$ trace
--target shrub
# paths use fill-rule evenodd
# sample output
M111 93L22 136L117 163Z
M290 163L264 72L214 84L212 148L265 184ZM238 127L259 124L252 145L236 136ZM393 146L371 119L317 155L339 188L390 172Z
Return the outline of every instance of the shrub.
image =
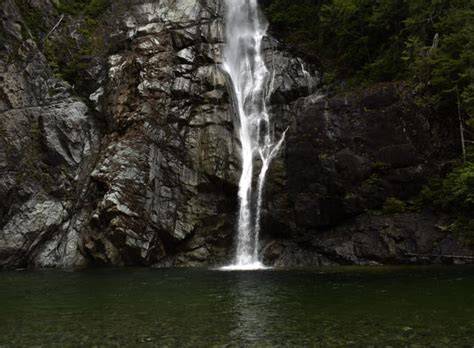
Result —
M102 14L106 10L110 4L110 0L55 0L53 3L58 10L73 16L84 15L94 18L96 18Z
M420 195L421 204L429 205L433 207L444 211L457 213L461 215L465 213L471 213L474 208L474 162L469 162L456 166L445 178L433 177L423 189Z
M406 203L402 201L395 197L391 197L387 198L383 206L382 210L384 214L391 214L402 213L406 211L407 209Z
M474 208L474 163L467 163L454 169L443 181L438 199L438 204L447 209L460 209L472 211Z

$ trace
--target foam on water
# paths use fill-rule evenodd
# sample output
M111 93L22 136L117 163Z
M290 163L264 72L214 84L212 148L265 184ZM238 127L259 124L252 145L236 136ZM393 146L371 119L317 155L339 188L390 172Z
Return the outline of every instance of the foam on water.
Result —
M238 264L226 266L219 268L219 270L226 271L248 271L265 270L272 269L269 267L267 267L260 262L256 262L254 263L244 264L240 265Z

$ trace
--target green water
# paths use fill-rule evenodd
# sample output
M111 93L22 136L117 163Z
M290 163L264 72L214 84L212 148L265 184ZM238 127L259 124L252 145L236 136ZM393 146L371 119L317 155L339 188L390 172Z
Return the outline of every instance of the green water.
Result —
M35 346L53 347L102 346L176 347L241 346L429 346L474 346L474 268L447 267L443 268L331 268L327 269L247 272L226 272L202 270L150 270L146 269L100 270L81 272L14 272L0 273L0 347Z

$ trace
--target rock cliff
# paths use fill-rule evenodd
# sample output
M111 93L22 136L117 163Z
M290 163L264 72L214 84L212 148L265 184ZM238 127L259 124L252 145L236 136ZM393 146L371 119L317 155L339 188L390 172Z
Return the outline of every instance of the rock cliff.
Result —
M336 263L349 264L443 262L470 262L473 252L459 237L445 231L450 217L437 215L417 204L417 198L428 178L440 172L459 151L456 125L416 107L409 88L395 84L379 84L363 90L330 97L311 96L298 99L289 109L296 110L294 115L284 121L291 125L281 163L282 180L273 182L269 190L267 218L267 237L269 241L264 252L269 264L327 264Z
M0 13L0 268L37 267L73 268L100 265L191 266L223 264L233 257L238 180L240 173L239 144L227 79L220 66L223 43L222 1L214 0L114 1L98 19L101 31L94 31L94 51L82 49L89 34L87 18L62 15L55 2L47 0L4 1ZM407 90L397 85L382 85L341 96L325 96L317 90L321 80L316 68L293 55L272 37L265 40L266 63L273 73L271 109L277 133L290 126L284 150L272 167L267 188L263 253L268 263L279 265L422 262L417 253L436 261L436 255L474 255L459 239L443 231L441 218L428 212L408 212L400 214L375 214L391 196L405 201L416 195L429 174L438 171L456 150L454 127L432 120L415 107ZM56 63L75 61L75 68L59 74ZM72 43L81 53L74 58L69 47Z

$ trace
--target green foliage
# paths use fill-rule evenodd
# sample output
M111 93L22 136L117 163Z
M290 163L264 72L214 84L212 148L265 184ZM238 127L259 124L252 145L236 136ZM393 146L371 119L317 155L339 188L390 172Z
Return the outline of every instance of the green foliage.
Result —
M387 198L382 208L382 212L385 214L391 214L402 213L406 211L407 207L406 203L402 201L395 197L391 197Z
M85 13L89 16L95 18L102 14L110 5L110 0L91 0L85 9Z
M463 108L469 114L473 115L474 103L474 87L473 83L474 77L474 6L472 2L458 0L451 3L438 1L433 3L431 7L424 8L416 7L413 11L413 17L406 20L408 27L412 29L409 37L406 43L403 58L406 64L406 77L410 77L418 93L418 103L423 106L428 106L438 108L452 109L457 102L458 90L463 103ZM418 33L424 29L433 35L432 41L428 41L431 36L423 36ZM422 21L429 17L428 25Z
M45 41L44 48L44 54L56 78L62 78L61 70L58 58L57 58L59 53L56 46L48 39Z
M84 72L91 66L92 62L91 58L104 54L105 43L103 37L103 28L101 16L110 4L110 0L55 0L53 5L61 12L68 14L74 18L68 18L79 24L78 31L81 37L73 36L63 37L57 40L46 40L44 47L44 53L56 77L65 79L72 84L81 88L84 80Z
M82 39L79 45L75 40L71 40L67 41L67 50L73 54L69 59L61 61L60 71L63 77L68 81L76 85L79 79L80 80L85 70L86 70L90 67L91 63L90 57L102 55L103 53L105 45L101 29L101 23L97 20L90 17L86 17L83 22L79 30Z
M84 76L84 71L91 66L91 57L103 54L105 44L103 38L103 22L100 17L111 4L111 0L52 0L53 5L59 12L67 15L63 22L56 32L61 34L45 38L46 34L51 28L46 26L41 8L32 7L28 1L22 0L15 0L25 23L23 36L27 38L31 34L42 50L55 76L66 80L74 85L79 85ZM69 26L72 21L78 29L79 36L68 33L60 30ZM10 62L17 57L9 57Z
M406 80L412 84L417 93L417 101L421 106L453 110L457 102L457 88L463 104L461 108L474 118L474 2L470 0L398 0L388 1L366 0L266 0L265 10L276 32L288 43L320 61L325 69L330 81L345 80L348 86L360 85L376 82L398 80Z
M467 73L469 74L469 78L471 82L467 86L462 92L461 97L465 104L465 107L466 111L471 118L469 124L468 122L469 127L471 127L474 131L474 81L474 70L473 65L474 67L474 62L469 63L471 64L470 68Z
M273 26L278 30L284 32L285 37L290 43L297 44L309 50L316 49L320 46L318 39L317 31L319 27L319 16L321 5L317 2L309 0L302 0L297 2L289 0L276 0L270 2L270 5L265 9L271 20Z
M58 10L68 14L74 16L84 15L93 18L97 18L107 9L110 4L110 0L56 0L52 2Z
M430 183L426 186L424 188L421 194L423 200L431 205L448 211L459 212L471 212L474 208L474 162L470 162L458 166L443 179L438 178L432 179Z
M474 131L474 117L470 118L469 121L468 119L466 123L468 127L469 127L471 131Z
M401 65L400 53L404 42L397 35L403 24L407 9L401 0L388 1L384 2L369 0L348 1L344 0L322 1L314 1L271 0L266 11L277 32L280 32L286 41L309 54L317 57L329 71L335 73L339 78L348 79L359 82L368 81L386 81L396 76Z
M29 5L28 1L22 0L14 0L21 14L27 28L23 27L22 30L22 34L24 38L29 38L28 29L34 39L39 40L40 34L46 30L42 15L40 11L33 7Z
M374 172L371 176L362 183L362 187L367 188L375 187L381 183L381 180L379 174L375 173Z
M444 206L449 207L458 206L459 208L472 211L474 207L474 163L469 163L456 169L451 173L447 177L443 183L442 190L446 195L444 201Z
M382 171L390 167L389 166L387 163L379 161L372 163L372 170L376 172Z

